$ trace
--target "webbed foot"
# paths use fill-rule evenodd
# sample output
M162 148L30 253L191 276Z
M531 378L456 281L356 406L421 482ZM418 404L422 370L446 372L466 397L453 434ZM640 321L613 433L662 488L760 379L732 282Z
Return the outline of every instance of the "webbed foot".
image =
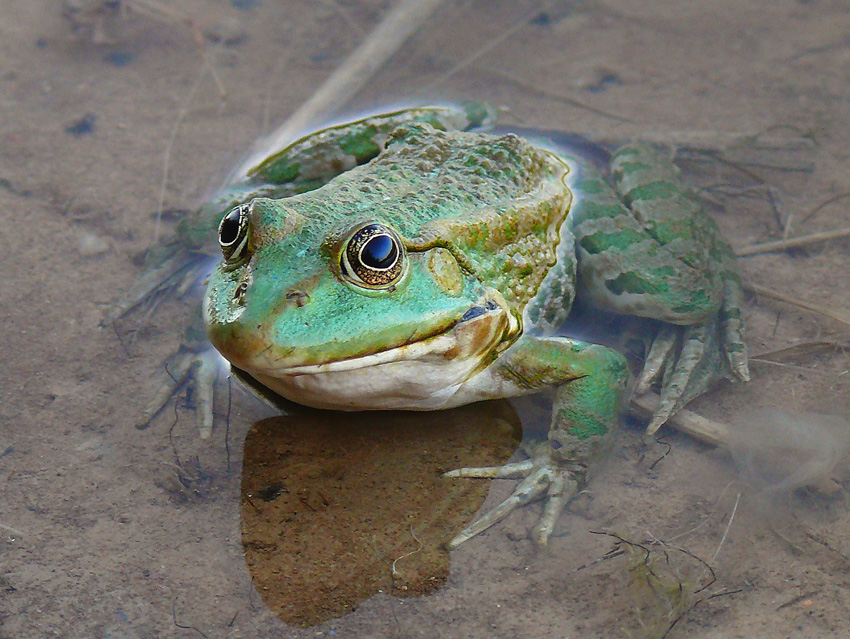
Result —
M655 335L650 343L644 366L634 387L634 395L643 395L656 383L660 382L660 402L647 427L647 434L652 435L677 411L720 379L749 381L746 350L737 316L730 318L722 312L706 323L686 326L664 324Z
M221 358L211 347L197 352L187 348L182 349L169 358L165 364L165 374L159 389L143 411L136 424L136 429L145 429L179 391L189 384L194 390L197 404L196 413L199 424L199 434L202 439L208 439L212 433L214 418L213 410L215 388L218 380Z
M445 473L443 477L488 478L508 478L521 479L510 496L497 506L472 523L452 539L447 546L453 549L494 525L515 510L532 501L545 497L546 501L541 518L530 533L537 545L545 546L560 515L583 483L584 469L578 464L570 466L558 461L554 456L549 442L544 442L535 446L529 453L530 459L521 462L511 463L501 466L458 469Z

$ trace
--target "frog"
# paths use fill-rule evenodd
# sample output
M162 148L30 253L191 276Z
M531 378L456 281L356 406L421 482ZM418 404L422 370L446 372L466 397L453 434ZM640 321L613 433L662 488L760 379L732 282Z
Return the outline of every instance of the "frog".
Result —
M208 275L202 306L204 331L215 350L258 392L315 408L338 410L438 410L485 400L546 393L553 403L547 435L524 460L496 468L462 468L446 473L450 477L509 477L520 479L511 495L456 536L449 547L456 547L534 499L544 499L543 512L530 534L536 543L545 547L570 499L582 490L611 448L629 392L639 395L660 387L660 401L646 428L652 435L679 409L720 380L749 380L742 317L742 287L733 252L695 191L683 181L667 150L644 144L627 144L613 151L603 168L549 144L512 133L489 132L493 109L474 103L457 107L421 107L383 113L319 129L263 159L178 230L181 259L170 258L166 272L184 274L205 233L216 227L220 259ZM618 349L562 331L577 304L648 327L645 356L630 388L629 361ZM211 386L212 356L186 348L178 369ZM184 377L177 375L151 404L146 420Z

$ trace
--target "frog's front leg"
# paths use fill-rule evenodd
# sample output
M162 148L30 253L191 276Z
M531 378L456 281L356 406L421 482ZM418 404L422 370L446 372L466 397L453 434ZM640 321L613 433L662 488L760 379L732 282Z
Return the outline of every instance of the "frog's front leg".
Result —
M622 355L607 347L562 337L542 338L523 336L482 374L485 378L472 383L499 389L499 396L529 394L554 388L553 414L547 441L537 446L529 460L500 467L458 469L445 474L451 477L489 477L522 478L510 497L457 535L449 545L455 547L493 525L517 508L545 494L547 502L540 520L531 533L537 544L545 545L559 516L573 495L584 486L594 463L609 449L613 432L619 423L622 400L628 376L627 362Z

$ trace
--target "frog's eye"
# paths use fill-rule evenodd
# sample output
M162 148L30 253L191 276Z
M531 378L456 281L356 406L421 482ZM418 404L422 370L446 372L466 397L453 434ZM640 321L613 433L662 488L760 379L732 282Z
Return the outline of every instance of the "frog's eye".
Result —
M231 263L240 261L244 255L247 244L248 232L248 225L250 204L240 204L225 215L219 226L219 243L226 262Z
M381 224L369 224L356 231L348 241L342 254L341 262L342 272L356 284L368 288L387 288L397 283L403 274L405 262L404 246L395 232Z

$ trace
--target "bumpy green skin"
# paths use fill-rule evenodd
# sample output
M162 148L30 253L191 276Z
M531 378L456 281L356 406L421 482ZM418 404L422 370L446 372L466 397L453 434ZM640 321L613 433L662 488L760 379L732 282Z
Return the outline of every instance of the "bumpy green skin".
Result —
M239 368L249 368L261 356L281 370L346 361L422 342L455 330L469 311L487 303L502 308L511 319L471 375L490 375L491 385L468 401L495 396L493 388L508 388L513 395L555 388L550 440L553 455L580 472L607 444L618 420L628 372L624 357L609 348L554 335L577 298L608 311L665 321L652 343L641 384L662 383L662 405L655 419L662 421L719 377L746 379L746 358L740 326L740 285L731 251L696 198L679 180L675 167L661 152L646 146L625 147L615 155L609 177L515 137L446 131L487 117L486 109L473 117L420 108L319 131L265 160L215 205L252 200L245 255L238 263L222 263L211 275L204 307L210 341ZM354 228L375 222L390 228L401 238L407 258L404 277L390 289L372 290L353 285L340 269L342 247Z
M489 139L481 146L479 134L445 134L425 125L413 124L397 130L396 141L374 162L345 172L325 188L281 200L255 199L249 239L252 261L243 268L219 268L213 273L208 290L208 304L213 341L232 360L243 361L234 345L238 341L244 350L282 344L293 364L321 363L375 353L445 331L493 287L502 294L517 318L555 260L555 244L547 239L562 222L569 195L561 183L564 167L560 162L513 135ZM403 285L381 294L351 286L338 273L338 244L350 228L372 222L388 225L403 238L412 263ZM446 294L425 268L429 251L448 250L465 273L459 292ZM236 290L250 277L252 283L244 304L234 301ZM309 297L309 303L299 306L283 303L297 292ZM228 320L239 311L239 322Z
M225 191L180 222L178 229L181 244L194 249L202 248L208 245L223 215L234 206L258 197L277 199L287 197L319 188L337 175L374 159L385 147L393 131L400 126L417 123L427 124L438 130L462 130L487 125L495 119L495 111L485 103L470 102L460 106L412 108L371 116L360 120L326 128L307 135L261 161L244 176L239 176Z

